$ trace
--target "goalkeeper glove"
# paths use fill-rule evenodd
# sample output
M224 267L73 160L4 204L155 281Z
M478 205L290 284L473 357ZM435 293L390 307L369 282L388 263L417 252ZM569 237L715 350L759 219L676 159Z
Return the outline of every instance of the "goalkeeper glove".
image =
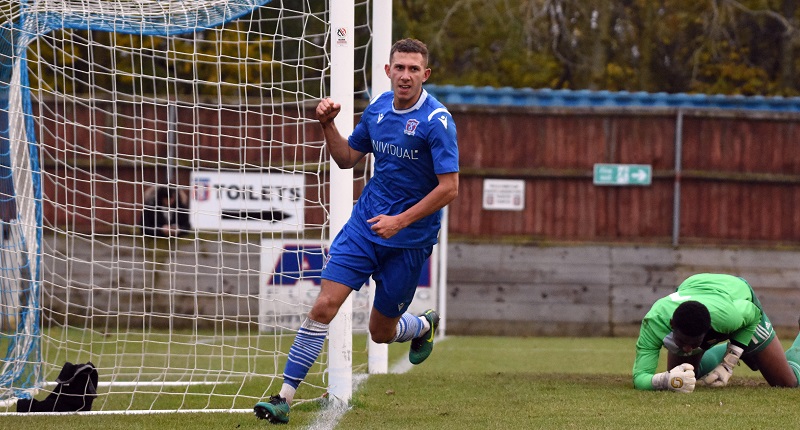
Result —
M726 353L721 363L713 370L703 377L702 381L707 385L714 387L724 387L727 383L733 373L733 369L737 364L743 352L743 349L735 345L729 343Z
M689 393L695 389L696 380L694 372L694 368L691 364L683 363L673 368L672 370L654 375L651 381L654 388L658 390L669 390L678 392Z

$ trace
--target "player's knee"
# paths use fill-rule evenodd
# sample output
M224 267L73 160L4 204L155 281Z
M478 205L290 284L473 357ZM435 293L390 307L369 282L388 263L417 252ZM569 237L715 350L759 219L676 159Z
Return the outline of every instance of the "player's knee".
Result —
M308 315L311 320L326 324L329 324L336 315L338 311L338 306L324 299L318 299L312 308Z
M394 337L394 333L376 332L371 332L371 337L372 341L376 343L383 344L390 343Z
M790 378L790 376L773 381L770 381L770 385L774 387L785 388L794 388L798 387L798 380L793 374Z
M373 342L381 344L391 343L394 340L396 332L396 325L381 324L373 320L370 321L369 329L370 335Z

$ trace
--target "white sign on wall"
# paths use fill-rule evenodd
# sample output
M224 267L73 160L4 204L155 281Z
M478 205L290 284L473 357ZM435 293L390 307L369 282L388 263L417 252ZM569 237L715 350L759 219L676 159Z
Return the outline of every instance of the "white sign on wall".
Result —
M520 211L524 209L525 203L525 180L493 179L484 179L483 186L483 209L488 210L505 210Z
M191 177L192 190L191 203L191 218L192 226L197 229L252 231L302 231L304 227L305 178L304 174L292 174L269 172L217 172L193 171Z
M276 327L281 327L296 330L300 325L316 299L321 282L321 273L328 250L327 245L315 240L295 240L287 241L263 239L261 243L260 276L259 322L260 330L266 332L274 331ZM435 264L436 252L434 252L423 269L413 301L408 310L413 314L421 314L424 310L436 307L435 280L432 264ZM366 331L371 310L370 285L365 285L358 291L353 293L352 325L355 330Z

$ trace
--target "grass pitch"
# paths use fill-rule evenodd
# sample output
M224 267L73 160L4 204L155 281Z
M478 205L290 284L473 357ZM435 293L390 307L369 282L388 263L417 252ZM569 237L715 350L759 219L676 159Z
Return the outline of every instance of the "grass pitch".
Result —
M694 393L642 392L633 389L630 373L633 361L635 338L521 338L499 337L451 337L436 345L434 354L424 363L403 374L371 375L354 394L350 409L336 425L337 429L647 429L670 429L700 425L703 429L752 428L795 428L800 420L800 390L771 388L756 374L743 365L736 368L730 387L715 389L699 386ZM102 428L107 429L172 429L177 428L252 429L270 427L268 423L242 413L195 414L30 416L2 416L3 428L26 429ZM322 408L315 401L293 407L290 424L278 428L307 428L314 423ZM404 359L408 344L390 346L391 362ZM315 428L332 428L324 423L317 423Z

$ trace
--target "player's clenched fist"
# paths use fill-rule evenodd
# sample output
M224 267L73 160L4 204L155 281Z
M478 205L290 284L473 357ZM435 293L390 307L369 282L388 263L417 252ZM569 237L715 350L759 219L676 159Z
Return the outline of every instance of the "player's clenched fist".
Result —
M675 367L668 372L659 373L654 375L652 379L652 384L655 389L660 390L669 390L679 392L689 393L693 391L696 384L696 380L693 366L687 363L683 363Z
M341 106L339 103L335 103L332 99L328 98L323 98L320 102L317 107L316 112L317 117L321 124L325 124L330 123L338 114L341 110Z
M725 387L733 373L733 369L738 363L744 349L733 344L729 344L727 348L726 354L723 358L723 361L703 378L704 383L712 387Z

